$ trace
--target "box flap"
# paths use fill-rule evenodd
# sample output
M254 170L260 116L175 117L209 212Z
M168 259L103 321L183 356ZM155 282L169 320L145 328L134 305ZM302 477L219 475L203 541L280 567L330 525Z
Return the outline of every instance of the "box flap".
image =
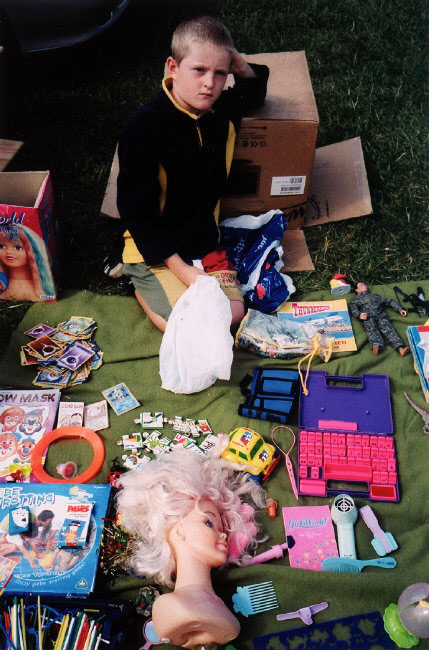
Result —
M0 172L5 168L15 155L22 146L24 142L10 140L0 139Z
M373 213L360 137L348 140L316 149L305 217L304 227L333 222L366 215Z
M261 108L248 114L246 118L255 119L281 119L295 121L305 120L319 123L319 117L306 58L305 51L264 53L254 54L243 54L247 62L268 66L270 70L268 82L266 100ZM234 77L230 73L225 84L225 88L232 87L234 83ZM164 77L169 75L166 63L164 69Z
M101 215L120 219L116 203L117 197L117 179L119 172L119 167L118 152L116 148L107 184L101 209Z
M49 176L49 171L26 171L24 172L2 172L0 175L0 205L6 205L20 207L38 207L38 201L40 201L40 192L46 181Z
M281 243L284 250L283 258L284 266L281 272L302 271L310 271L315 270L306 242L304 232L300 229L293 230L287 230L285 233Z

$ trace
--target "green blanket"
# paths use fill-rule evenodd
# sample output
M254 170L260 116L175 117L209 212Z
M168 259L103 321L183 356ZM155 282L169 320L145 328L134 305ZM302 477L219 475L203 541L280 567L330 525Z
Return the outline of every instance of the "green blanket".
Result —
M389 346L377 357L371 354L361 322L354 320L353 325L359 352L335 355L326 366L318 357L313 363L313 368L326 369L330 374L359 375L364 372L384 373L389 375L401 495L400 503L372 502L372 507L383 529L393 534L400 548L393 554L398 566L391 571L368 566L362 574L330 573L290 568L288 557L252 567L231 569L214 578L215 588L230 608L232 594L238 585L248 585L267 580L273 580L279 603L279 609L245 619L239 615L243 630L234 645L251 648L253 636L303 626L299 619L277 622L274 615L324 601L329 602L329 608L316 615L315 623L375 610L382 612L389 603L396 602L403 589L414 582L428 581L429 575L427 540L429 516L428 506L428 478L429 438L422 435L422 420L403 397L404 389L423 407L424 400L411 355L402 358ZM143 314L133 298L97 295L87 292L68 292L55 304L35 304L28 312L12 338L1 364L0 387L29 388L36 372L30 367L20 367L19 347L29 341L23 332L41 321L53 326L71 316L91 316L99 323L95 339L104 353L105 365L91 374L89 382L64 391L62 398L89 403L103 399L101 390L124 381L146 411L163 411L165 415L207 419L215 432L227 432L239 425L250 426L269 439L272 424L245 418L237 415L238 406L243 400L239 386L240 380L257 366L278 366L296 368L297 360L274 362L235 350L231 381L219 381L212 387L195 395L176 395L160 389L158 350L162 337ZM100 432L106 446L106 462L94 482L105 482L112 461L121 451L115 442L124 434L139 430L133 421L141 412L137 409L118 417L110 409L110 429ZM84 467L90 455L86 443L61 441L50 446L47 468L53 474L56 463L72 458ZM282 461L266 484L268 495L276 499L281 507L296 505ZM113 585L105 581L100 586L98 596L134 599L143 581L127 577L117 579ZM286 539L281 514L273 521L263 512L260 521L270 538L260 548L260 552ZM372 534L361 519L355 527L357 555L361 560L377 557L371 545ZM389 309L388 314L400 334L406 341L406 326L413 324L423 324L425 319L413 314L404 319ZM331 505L332 499L300 497L299 505ZM142 646L140 623L134 627L130 650ZM305 294L305 300L330 299L329 291ZM371 291L394 298L392 286L376 286ZM408 294L416 290L415 283L403 283L399 286ZM358 508L371 502L356 498ZM297 472L296 447L291 456ZM167 436L172 434L171 427L166 427ZM424 287L429 296L429 282Z

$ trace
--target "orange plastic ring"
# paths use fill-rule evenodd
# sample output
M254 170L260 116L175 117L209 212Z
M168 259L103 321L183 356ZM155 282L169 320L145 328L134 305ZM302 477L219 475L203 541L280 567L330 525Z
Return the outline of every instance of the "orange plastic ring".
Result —
M81 426L70 426L72 425L58 428L44 435L35 446L31 455L31 465L33 473L39 482L44 483L85 483L91 480L99 471L103 464L105 456L105 451L103 442L99 435L94 431L88 428ZM93 459L89 467L81 474L68 479L57 479L46 473L42 464L42 458L47 447L53 442L61 438L83 438L87 440L93 449Z

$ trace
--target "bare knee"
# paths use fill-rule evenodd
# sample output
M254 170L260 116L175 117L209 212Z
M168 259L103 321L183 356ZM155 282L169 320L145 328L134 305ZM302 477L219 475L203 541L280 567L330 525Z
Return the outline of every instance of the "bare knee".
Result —
M137 300L142 308L145 312L153 324L162 332L164 332L166 328L167 322L162 316L151 310L146 302L140 294L135 290L135 295Z
M231 329L237 328L244 316L244 302L237 300L231 300L230 303L232 317L231 324Z

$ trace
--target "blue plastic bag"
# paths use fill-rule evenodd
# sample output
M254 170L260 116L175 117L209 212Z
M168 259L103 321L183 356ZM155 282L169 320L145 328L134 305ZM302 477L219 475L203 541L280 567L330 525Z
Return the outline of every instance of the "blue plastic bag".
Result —
M247 307L251 307L264 313L273 313L294 292L295 288L290 277L280 272L283 265L282 257L283 249L280 243L287 226L287 222L283 213L278 210L273 210L259 216L245 215L225 220L220 224L221 242L227 251L228 258L233 264L242 287L243 296Z

